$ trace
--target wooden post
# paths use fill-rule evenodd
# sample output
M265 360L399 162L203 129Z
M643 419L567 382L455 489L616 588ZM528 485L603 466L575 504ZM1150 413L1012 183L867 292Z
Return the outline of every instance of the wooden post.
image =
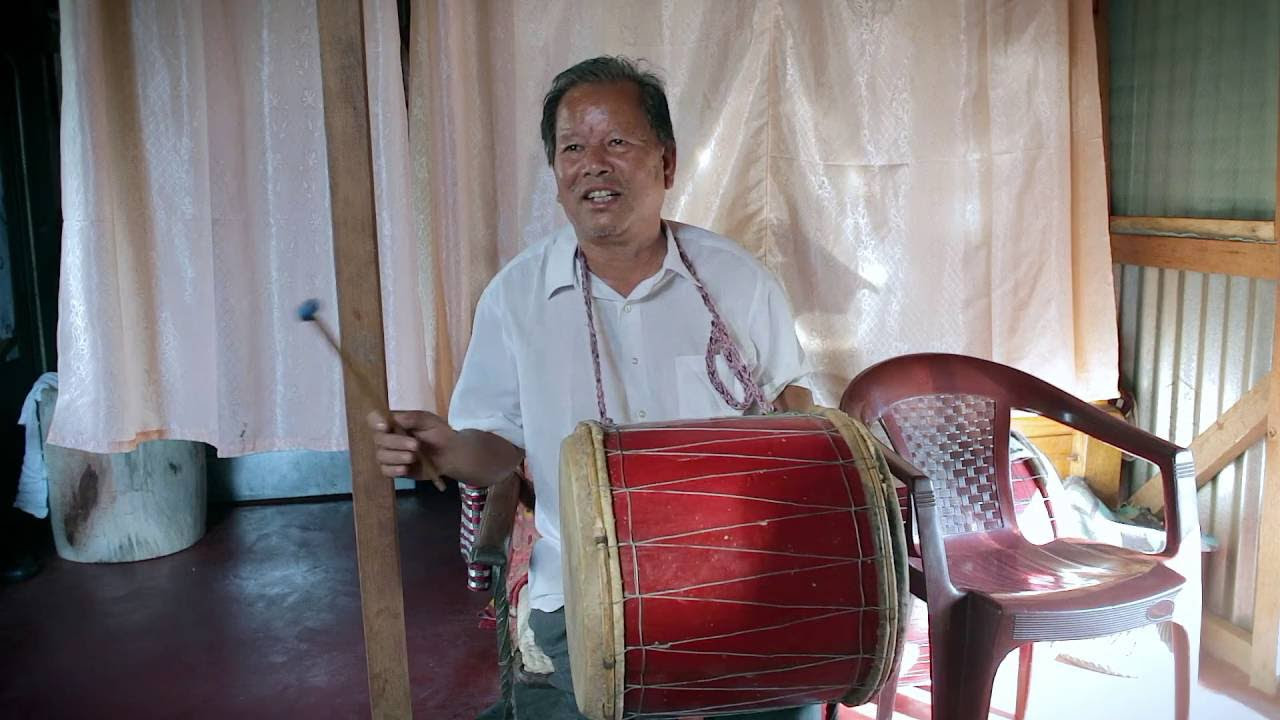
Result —
M1084 433L1073 433L1069 469L1069 475L1083 477L1094 494L1110 508L1117 508L1122 501L1121 492L1121 482L1122 454L1119 450Z
M1093 15L1095 34L1095 46L1097 58L1097 72L1099 84L1104 163L1104 176L1108 185L1107 204L1109 211L1111 206L1110 187L1110 167L1111 153L1110 142L1109 53L1109 0L1094 0Z
M1203 614L1202 637L1203 650L1210 655L1227 662L1237 669L1247 673L1250 667L1252 650L1252 640L1249 632L1237 626L1230 621L1205 610Z
M1092 491L1110 507L1114 508L1122 499L1120 495L1120 483L1122 467L1122 455L1120 451L1102 442L1042 416L1027 416L1011 418L1011 427L1026 436L1050 461L1061 477L1078 476L1084 478ZM1114 408L1104 403L1094 403L1097 407L1122 420L1123 416Z
M1250 685L1256 689L1272 695L1277 691L1277 655L1280 643L1280 381L1269 384L1266 440L1266 459L1259 520L1259 533L1251 649ZM1275 322L1273 328L1272 373L1280 366L1280 283L1277 282ZM1280 154L1277 161L1275 220L1280 224Z
M370 136L362 3L345 0L318 0L317 11L341 344L357 370L371 380L376 392L387 395ZM380 476L365 418L374 408L358 387L349 370L344 370L344 390L351 460L355 529L371 712L373 718L409 718L412 714L393 482Z

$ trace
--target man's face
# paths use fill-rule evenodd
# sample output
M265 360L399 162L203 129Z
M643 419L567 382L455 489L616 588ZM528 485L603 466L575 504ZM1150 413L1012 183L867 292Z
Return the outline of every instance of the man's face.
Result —
M564 95L559 104L556 117L556 143L554 165L559 201L581 240L628 242L659 232L661 212L665 191L672 186L675 168L675 148L662 145L650 126L642 107L640 90L633 82L579 85Z

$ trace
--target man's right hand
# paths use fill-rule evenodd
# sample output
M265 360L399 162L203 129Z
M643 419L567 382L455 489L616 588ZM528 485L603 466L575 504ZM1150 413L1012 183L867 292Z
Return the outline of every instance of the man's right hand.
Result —
M367 416L367 423L374 434L376 457L381 473L388 478L408 477L417 480L425 480L422 459L425 454L437 468L442 467L441 457L445 454L450 443L458 434L446 421L435 414L423 411L393 411L394 427L382 412L374 411Z

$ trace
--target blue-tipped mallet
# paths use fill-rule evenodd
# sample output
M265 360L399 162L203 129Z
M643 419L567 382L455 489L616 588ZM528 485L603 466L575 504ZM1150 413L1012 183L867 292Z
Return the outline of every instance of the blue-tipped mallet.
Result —
M305 322L316 320L316 315L319 309L319 300L312 298L304 301L298 308L297 312L300 320Z
M385 398L379 392L375 391L374 386L356 366L342 349L336 337L327 325L318 315L320 304L318 299L306 299L297 309L297 314L300 321L311 323L318 328L329 344L338 355L347 372L347 377L353 377L360 391L366 398L387 420L391 432L406 435L410 434L397 424ZM419 454L425 476L441 491L445 490L446 486L434 464L425 454Z

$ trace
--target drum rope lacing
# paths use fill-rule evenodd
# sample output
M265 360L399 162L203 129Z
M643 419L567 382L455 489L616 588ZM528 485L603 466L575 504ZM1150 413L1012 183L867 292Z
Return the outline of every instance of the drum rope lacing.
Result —
M712 386L724 401L733 409L744 412L756 405L765 414L774 412L774 407L765 397L761 389L752 376L742 356L698 274L679 242L673 238L679 257L694 279L694 283L711 317L711 327L705 356L707 373ZM615 424L607 413L591 292L591 274L584 255L579 247L574 256L580 274L595 379L598 410L601 422L607 425ZM744 389L743 399L736 398L721 379L715 362L717 357L723 357L727 365Z

